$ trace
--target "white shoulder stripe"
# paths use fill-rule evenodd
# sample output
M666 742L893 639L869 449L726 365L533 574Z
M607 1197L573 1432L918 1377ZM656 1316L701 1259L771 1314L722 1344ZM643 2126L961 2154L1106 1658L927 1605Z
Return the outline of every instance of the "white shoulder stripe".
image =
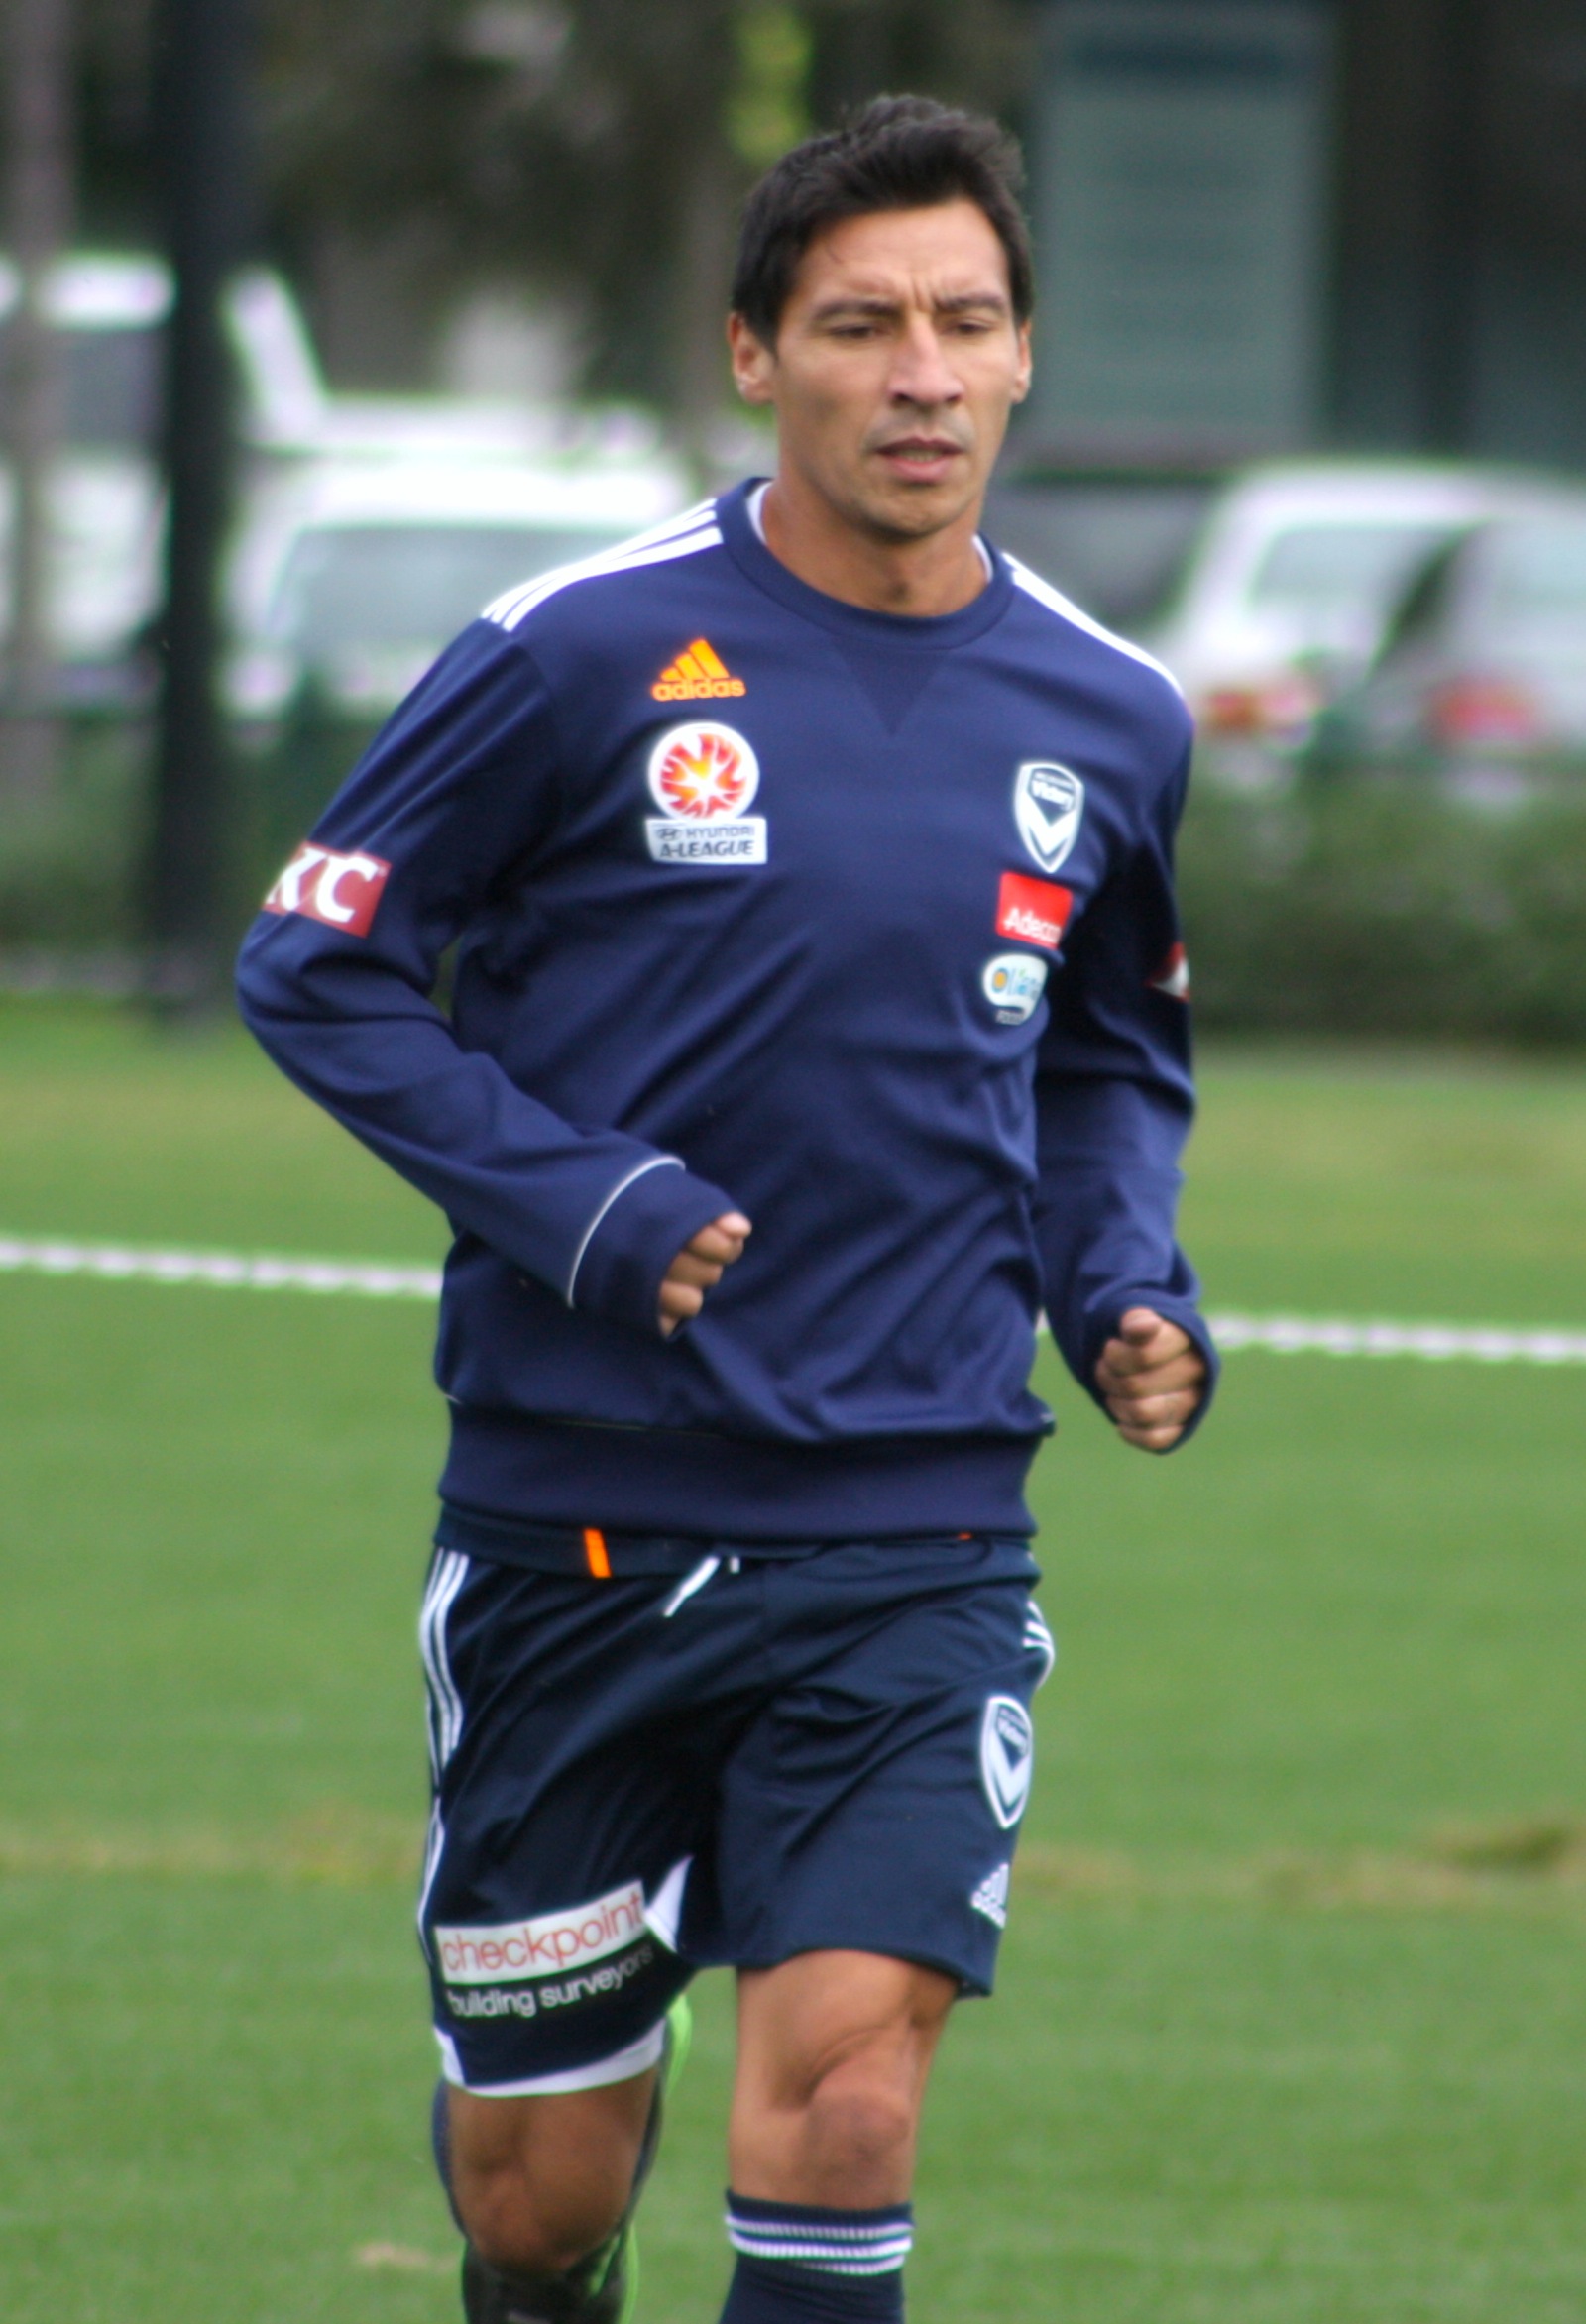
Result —
M659 543L668 542L699 530L717 520L715 500L705 500L634 535L614 543L577 563L585 564L612 558L626 558ZM504 593L505 599L521 596L553 576L543 572ZM556 574L571 568L554 568Z
M608 552L546 573L500 598L487 608L483 616L510 630L515 629L526 615L558 591L581 581L633 570L671 560L721 543L720 529L712 525L701 530L645 548Z
M504 593L485 609L482 616L509 630L515 629L530 610L561 590L583 580L641 568L719 545L722 535L714 520L714 510L708 503L704 512L691 512L689 529L682 529L681 519L665 532L649 532L596 555L540 575Z
M1105 628L1014 557L1004 552L1005 560L1016 584L1051 611L1120 653L1150 669L1166 680L1182 698L1183 689L1171 670L1142 648Z

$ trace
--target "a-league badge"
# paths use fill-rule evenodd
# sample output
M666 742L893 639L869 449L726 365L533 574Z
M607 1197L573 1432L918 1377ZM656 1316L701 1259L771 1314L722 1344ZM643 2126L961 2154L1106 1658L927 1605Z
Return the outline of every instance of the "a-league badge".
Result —
M671 727L656 740L648 762L648 788L663 816L645 819L648 850L654 861L671 864L764 865L767 859L765 818L743 814L756 795L760 778L758 760L747 738L736 729L710 720Z
M1014 789L1014 813L1019 833L1031 855L1046 872L1054 872L1066 861L1076 839L1084 807L1084 786L1080 778L1067 768L1057 763L1027 762L1019 766Z
M981 1725L980 1756L983 1785L994 1817L1004 1829L1018 1824L1027 1803L1033 1774L1034 1736L1030 1716L1017 1698L993 1695L986 1703Z

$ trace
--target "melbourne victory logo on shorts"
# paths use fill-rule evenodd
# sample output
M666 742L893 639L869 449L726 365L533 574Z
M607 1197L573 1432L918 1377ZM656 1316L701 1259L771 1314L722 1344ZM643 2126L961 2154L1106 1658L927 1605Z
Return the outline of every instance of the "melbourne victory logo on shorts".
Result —
M648 764L648 788L663 816L646 819L645 829L650 855L660 863L765 864L766 860L766 821L743 813L755 797L759 782L758 761L746 738L724 723L702 722L671 727L655 742Z
M1020 1702L1009 1696L992 1696L986 1703L981 1725L980 1756L983 1785L994 1816L1002 1828L1010 1828L1018 1823L1027 1804L1033 1771L1034 1736L1030 1716Z
M1079 777L1059 763L1027 762L1019 767L1014 788L1014 811L1019 833L1031 855L1046 872L1054 872L1066 861L1076 839L1084 807L1084 785Z

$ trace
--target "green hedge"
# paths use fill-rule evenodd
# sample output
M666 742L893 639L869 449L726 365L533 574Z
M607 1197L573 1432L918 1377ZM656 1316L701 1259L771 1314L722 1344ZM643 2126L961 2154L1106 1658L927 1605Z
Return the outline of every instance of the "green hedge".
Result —
M1238 796L1204 781L1193 791L1181 837L1180 877L1198 1024L1217 1030L1468 1037L1531 1043L1586 1042L1586 798L1558 791L1498 813L1451 797L1430 782L1361 777L1303 782L1282 795Z

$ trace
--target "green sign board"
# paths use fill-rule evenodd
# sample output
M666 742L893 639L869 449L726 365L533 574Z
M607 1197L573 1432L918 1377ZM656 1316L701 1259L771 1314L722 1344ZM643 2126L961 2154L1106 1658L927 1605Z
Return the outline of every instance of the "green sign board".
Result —
M1040 302L1031 431L1050 452L1083 461L1207 461L1303 445L1317 430L1324 314L1330 10L1285 0L1059 0L1048 12L1046 69L1034 134Z

